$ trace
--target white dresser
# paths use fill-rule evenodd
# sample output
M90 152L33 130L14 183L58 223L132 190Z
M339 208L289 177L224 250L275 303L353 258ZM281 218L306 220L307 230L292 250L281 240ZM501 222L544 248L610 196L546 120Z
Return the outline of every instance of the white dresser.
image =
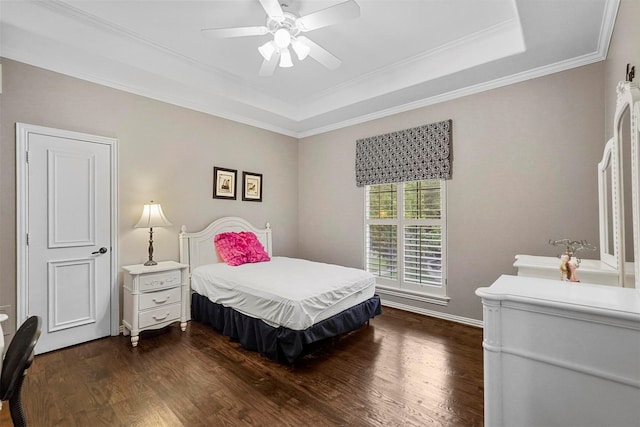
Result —
M484 337L485 425L489 427L500 426L570 426L593 427L608 426L623 427L640 425L640 293L635 289L565 282L528 277L502 276L489 287L476 289L476 294L481 297L484 309Z
M121 267L125 271L124 284L123 307L123 323L125 336L130 333L132 346L138 345L140 331L161 328L179 320L182 330L186 331L187 319L187 304L189 304L188 265L166 260L154 266L146 266L141 264Z

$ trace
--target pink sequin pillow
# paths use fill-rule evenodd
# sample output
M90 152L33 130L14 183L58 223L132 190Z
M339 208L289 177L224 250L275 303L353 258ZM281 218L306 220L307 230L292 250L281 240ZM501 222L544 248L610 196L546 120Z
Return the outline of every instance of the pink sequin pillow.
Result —
M242 237L246 245L245 250L245 254L247 257L247 262L252 263L270 261L270 257L259 240L255 234L251 232L241 232L239 233Z
M228 232L215 235L214 242L218 253L224 262L231 266L238 266L247 263L261 262L270 260L269 256L255 234L250 232Z
M214 241L218 254L227 265L235 266L241 265L247 262L244 249L244 240L237 233L231 232L218 234L214 237Z

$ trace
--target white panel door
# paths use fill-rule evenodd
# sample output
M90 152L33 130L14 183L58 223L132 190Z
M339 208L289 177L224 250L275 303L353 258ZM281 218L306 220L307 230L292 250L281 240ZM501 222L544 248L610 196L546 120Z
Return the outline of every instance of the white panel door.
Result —
M28 158L27 191L28 210L27 225L28 280L25 295L27 300L26 315L39 315L42 319L42 334L36 349L38 354L109 335L111 331L111 246L112 185L111 172L111 149L109 145L80 139L43 134L30 133L27 143Z

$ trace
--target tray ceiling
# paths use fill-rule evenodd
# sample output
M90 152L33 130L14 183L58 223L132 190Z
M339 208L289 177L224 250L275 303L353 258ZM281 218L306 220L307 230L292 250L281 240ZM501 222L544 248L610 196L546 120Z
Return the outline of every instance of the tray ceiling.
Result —
M269 35L217 40L202 37L201 28L265 25L266 15L258 0L208 1L147 0L143 1L67 0L22 1L2 0L0 4L0 54L4 57L291 136L304 137L488 89L603 60L611 37L618 0L358 0L362 14L359 18L309 32L307 36L342 60L342 65L332 72L310 58L295 62L292 68L277 68L271 78L257 75L263 59L256 49L269 39ZM297 0L292 4L303 16L342 1Z

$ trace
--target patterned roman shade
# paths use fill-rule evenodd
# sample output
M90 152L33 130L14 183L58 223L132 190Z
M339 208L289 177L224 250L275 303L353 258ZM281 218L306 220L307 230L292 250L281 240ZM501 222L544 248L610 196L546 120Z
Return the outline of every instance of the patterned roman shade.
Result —
M429 179L451 179L451 138L452 120L445 120L440 122L357 140L355 165L356 177L356 186L361 187L367 185L413 181Z

